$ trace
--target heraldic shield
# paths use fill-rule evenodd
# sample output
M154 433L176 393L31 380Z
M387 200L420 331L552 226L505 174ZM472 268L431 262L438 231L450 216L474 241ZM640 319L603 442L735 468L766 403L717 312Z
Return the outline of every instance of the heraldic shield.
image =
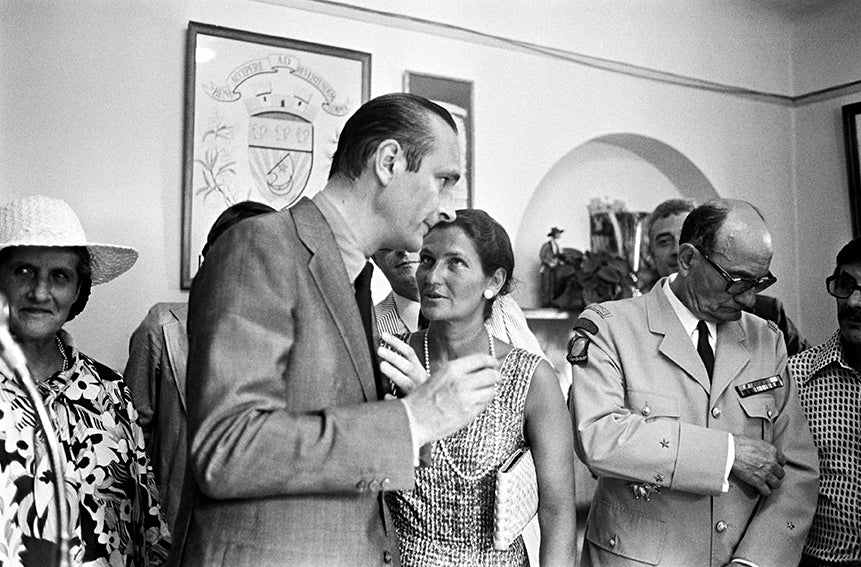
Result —
M313 163L314 133L314 124L303 117L289 112L279 111L267 111L249 116L248 143L249 165L254 182L261 194L288 206L292 205L303 193L308 182Z

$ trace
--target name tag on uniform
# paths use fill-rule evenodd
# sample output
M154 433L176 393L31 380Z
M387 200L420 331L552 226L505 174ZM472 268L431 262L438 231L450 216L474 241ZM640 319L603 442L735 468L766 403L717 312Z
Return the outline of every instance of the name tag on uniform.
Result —
M757 380L736 386L736 389L740 397L744 398L753 395L779 388L784 386L782 378L778 375L773 376Z

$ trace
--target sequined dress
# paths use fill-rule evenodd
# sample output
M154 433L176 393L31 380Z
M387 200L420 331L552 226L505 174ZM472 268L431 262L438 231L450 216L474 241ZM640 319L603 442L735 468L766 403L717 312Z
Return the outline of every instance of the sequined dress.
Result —
M414 490L388 493L387 498L400 542L401 561L404 567L471 566L525 566L529 564L523 541L521 536L505 551L494 550L492 543L493 514L496 471L508 455L525 443L523 436L523 420L526 396L533 373L541 357L516 347L506 357L501 367L502 378L495 399L471 424L432 446L432 465L416 469L416 486Z

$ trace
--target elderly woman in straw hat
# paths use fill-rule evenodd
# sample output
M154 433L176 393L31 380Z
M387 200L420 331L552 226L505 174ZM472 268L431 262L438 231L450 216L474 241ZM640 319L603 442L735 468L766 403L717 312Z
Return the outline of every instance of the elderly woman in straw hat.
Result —
M134 248L88 243L77 215L64 201L41 196L21 198L0 207L0 291L9 305L9 331L22 350L55 428L67 463L63 474L66 498L70 509L70 552L72 565L158 565L164 561L170 539L160 513L153 476L145 452L143 437L129 392L120 375L72 347L61 327L84 310L92 285L106 283L132 267L138 255ZM53 499L55 471L51 471L41 429L34 448L35 410L7 367L0 362L0 531L0 565L52 565L56 554L57 527Z

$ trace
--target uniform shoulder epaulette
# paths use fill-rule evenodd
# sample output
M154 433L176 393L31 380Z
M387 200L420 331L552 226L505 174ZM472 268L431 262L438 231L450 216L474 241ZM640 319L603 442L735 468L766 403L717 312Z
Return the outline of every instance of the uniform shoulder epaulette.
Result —
M770 329L775 333L778 333L780 330L778 326L775 322L770 320L766 320Z
M584 309L593 311L597 314L603 319L605 319L611 316L610 311L600 304L596 303L591 303Z

